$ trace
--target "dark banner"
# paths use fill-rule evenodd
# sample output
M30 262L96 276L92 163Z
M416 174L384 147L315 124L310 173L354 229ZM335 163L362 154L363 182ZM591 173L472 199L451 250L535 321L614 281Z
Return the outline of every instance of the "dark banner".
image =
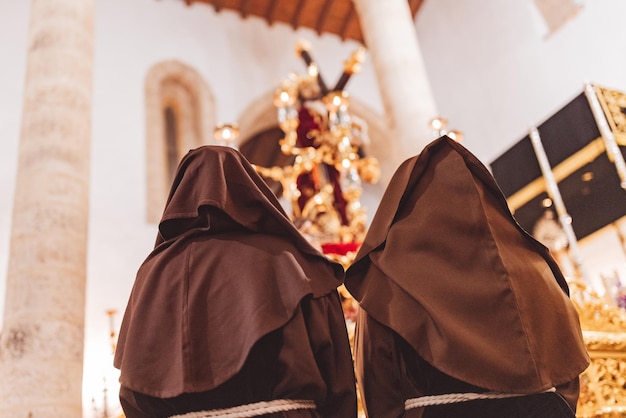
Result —
M567 212L572 216L572 224L577 238L581 239L626 215L626 191L620 187L620 181L614 165L607 156L603 142L586 96L583 92L543 123L537 127L547 156L556 178ZM542 177L542 173L529 137L527 135L490 164L494 176L513 209L515 217L522 227L530 232L545 210L542 204L543 199L548 197ZM626 154L624 147L620 147L622 154Z

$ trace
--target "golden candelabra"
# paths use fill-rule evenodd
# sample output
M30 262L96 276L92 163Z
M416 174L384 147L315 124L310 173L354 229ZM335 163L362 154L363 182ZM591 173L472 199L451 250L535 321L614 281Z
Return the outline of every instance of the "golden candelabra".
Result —
M113 413L109 405L109 400L111 388L111 379L107 379L107 376L103 376L102 379L102 390L101 388L102 397L100 401L102 405L99 406L95 396L92 396L91 402L94 418L123 418L125 417L118 402L114 401ZM108 318L109 324L109 330L108 335L110 347L110 355L114 356L117 346L117 335L115 323L115 317L118 311L115 309L109 309L105 311Z
M350 98L344 88L351 76L359 72L365 50L359 47L344 63L343 73L333 88L327 87L316 64L311 57L308 44L301 41L296 45L296 52L306 63L306 75L290 74L276 90L273 103L277 110L278 123L285 136L279 142L283 154L295 156L293 164L285 167L255 167L262 176L281 182L283 195L291 207L291 216L301 232L328 255L347 266L366 233L366 210L361 204L362 182L373 183L378 181L380 170L378 161L374 158L364 156L362 147L368 142L366 124L350 113Z
M220 145L227 146L233 146L234 142L235 142L239 135L239 128L237 124L232 123L230 124L220 123L215 127L214 132L214 136L217 140Z
M462 132L457 130L452 130L448 131L447 126L449 121L444 117L438 116L432 119L431 119L429 123L433 133L433 137L436 138L446 135L452 139L460 143L463 141L464 136Z

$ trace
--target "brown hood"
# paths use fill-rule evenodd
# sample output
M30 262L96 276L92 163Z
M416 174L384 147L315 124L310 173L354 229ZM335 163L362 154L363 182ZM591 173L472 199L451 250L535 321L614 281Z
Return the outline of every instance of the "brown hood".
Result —
M288 237L298 244L305 251L314 254L319 254L298 231L288 217L274 194L254 168L240 152L230 147L216 146L205 146L189 151L179 164L160 223L155 247L161 243L188 231L190 224L202 217L201 208L212 207L220 209L241 226L255 232L267 232Z
M139 269L122 323L114 363L121 371L120 382L128 388L157 397L173 397L185 392L196 392L214 389L232 377L240 370L253 346L260 338L284 326L294 315L303 298L327 295L343 282L343 268L320 253L301 235L286 215L275 196L247 160L237 151L228 147L204 146L189 152L180 163L160 224L155 248Z
M346 286L369 315L395 331L408 342L422 358L438 369L460 380L495 391L521 393L537 392L572 380L587 367L588 362L577 313L569 299L567 284L557 265L546 248L521 229L509 211L506 200L486 167L464 147L447 137L442 137L428 145L421 154L404 162L393 176L355 261L346 274Z

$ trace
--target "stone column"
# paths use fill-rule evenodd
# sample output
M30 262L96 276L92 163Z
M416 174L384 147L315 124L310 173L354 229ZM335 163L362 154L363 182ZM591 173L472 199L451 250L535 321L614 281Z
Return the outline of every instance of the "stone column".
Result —
M359 19L366 45L372 60L390 131L388 140L396 146L395 157L397 164L405 159L418 153L433 139L429 121L438 114L419 47L415 27L407 0L353 0Z
M82 416L82 382L89 187L90 135L94 23L94 0L32 0L28 53L8 270L4 322L0 339L0 417L68 418Z

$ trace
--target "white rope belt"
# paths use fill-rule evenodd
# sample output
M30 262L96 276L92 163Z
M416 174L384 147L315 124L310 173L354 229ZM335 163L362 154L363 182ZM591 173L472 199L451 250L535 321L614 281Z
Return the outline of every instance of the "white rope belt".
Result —
M169 418L244 418L255 417L277 412L308 409L316 409L315 402L308 400L273 400L243 405L235 407L195 412L179 415L172 416Z
M424 396L416 398L407 399L405 402L405 410L422 407L455 403L484 399L499 399L526 396L529 394L512 394L493 392L487 392L483 393L457 393L437 395ZM543 392L555 392L556 388L553 387Z

